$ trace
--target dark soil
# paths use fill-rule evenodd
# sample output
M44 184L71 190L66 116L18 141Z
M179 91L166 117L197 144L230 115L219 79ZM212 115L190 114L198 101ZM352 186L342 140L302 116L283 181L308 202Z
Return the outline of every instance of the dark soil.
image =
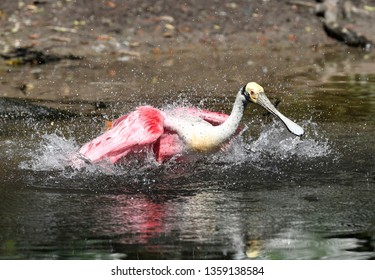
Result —
M334 43L334 40L327 37L322 27L321 19L316 16L313 8L289 4L289 1L246 1L242 0L232 1L215 0L205 1L196 0L188 1L165 0L161 1L131 0L127 1L113 0L105 1L77 0L52 1L48 0L34 1L28 0L24 1L2 0L0 4L0 31L1 37L0 48L4 53L13 47L24 47L33 46L39 49L49 50L66 55L67 53L77 55L94 55L98 53L117 53L138 56L150 52L167 52L173 49L193 49L197 47L230 48L250 48L254 45L269 45L306 47ZM368 12L368 15L355 14L347 25L371 39L375 38L374 19L375 12ZM371 10L375 5L375 1L367 0L352 1L357 8Z
M231 93L246 81L253 80L263 84L270 90L287 87L287 80L295 75L298 70L323 61L331 54L338 54L337 59L345 59L352 50L360 53L358 57L365 57L369 62L374 54L350 47L327 36L323 28L322 18L316 15L313 1L292 4L288 1L254 0L225 1L221 0L200 1L196 0L188 1L104 0L100 1L82 0L27 0L21 1L1 0L0 8L0 97L7 97L42 101L48 107L61 108L63 103L77 111L98 109L97 102L110 102L125 101L137 105L142 101L156 104L158 99L169 98L172 92L197 92L197 99L201 100L203 95L208 92L219 96L225 93ZM375 41L374 19L375 15L375 0L357 0L352 2L359 12L353 13L350 19L340 19L340 24Z

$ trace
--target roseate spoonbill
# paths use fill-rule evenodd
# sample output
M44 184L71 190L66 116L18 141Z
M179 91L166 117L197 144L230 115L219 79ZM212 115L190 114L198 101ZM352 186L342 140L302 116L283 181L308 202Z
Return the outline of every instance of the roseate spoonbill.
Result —
M164 111L148 106L141 106L134 111L115 120L111 128L103 134L83 146L79 151L76 160L80 159L88 162L95 163L108 159L114 164L127 155L149 151L153 152L157 161L162 162L176 156L189 152L207 153L216 151L223 147L236 133L244 111L250 102L258 104L280 119L291 133L300 136L304 133L304 129L286 117L276 109L265 95L263 87L254 82L249 82L239 90L230 115L193 108L180 108Z

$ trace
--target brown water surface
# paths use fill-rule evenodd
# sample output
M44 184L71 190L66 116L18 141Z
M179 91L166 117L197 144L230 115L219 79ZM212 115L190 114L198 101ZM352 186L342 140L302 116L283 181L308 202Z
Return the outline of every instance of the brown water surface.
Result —
M293 50L280 57L277 50L269 51L259 48L251 51L235 50L213 53L185 51L139 59L124 57L97 57L40 66L1 67L0 137L0 258L5 259L220 259L375 259L375 63L372 53L354 52L350 49L328 49L311 57ZM68 157L84 143L101 133L105 119L112 119L144 103L162 108L181 105L191 105L229 113L236 91L248 81L256 81L263 85L271 101L281 100L278 109L305 128L307 134L301 138L290 135L281 124L252 104L244 115L243 124L249 128L230 146L229 151L202 157L186 164L171 162L160 166L151 160L124 166L91 166L79 171L71 169L67 164Z

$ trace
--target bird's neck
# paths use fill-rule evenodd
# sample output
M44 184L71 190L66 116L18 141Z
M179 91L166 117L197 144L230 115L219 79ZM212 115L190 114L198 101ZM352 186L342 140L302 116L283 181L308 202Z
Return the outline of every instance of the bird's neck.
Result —
M224 142L230 139L235 133L243 116L244 111L248 103L244 101L244 100L241 95L241 93L238 93L235 101L230 115L226 121L217 127L222 142Z

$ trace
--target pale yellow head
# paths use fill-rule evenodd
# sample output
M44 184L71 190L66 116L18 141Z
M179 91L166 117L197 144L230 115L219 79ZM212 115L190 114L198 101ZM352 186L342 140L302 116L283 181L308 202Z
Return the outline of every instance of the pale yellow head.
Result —
M269 100L265 94L263 87L258 84L254 82L249 82L242 88L240 92L244 98L245 103L252 102L258 104L264 108L272 114L277 117L283 122L290 132L296 135L300 136L304 134L303 128L289 119L279 112Z
M245 86L245 90L248 95L248 97L253 103L257 103L258 102L258 98L259 94L265 93L263 87L258 84L254 82L250 82Z

